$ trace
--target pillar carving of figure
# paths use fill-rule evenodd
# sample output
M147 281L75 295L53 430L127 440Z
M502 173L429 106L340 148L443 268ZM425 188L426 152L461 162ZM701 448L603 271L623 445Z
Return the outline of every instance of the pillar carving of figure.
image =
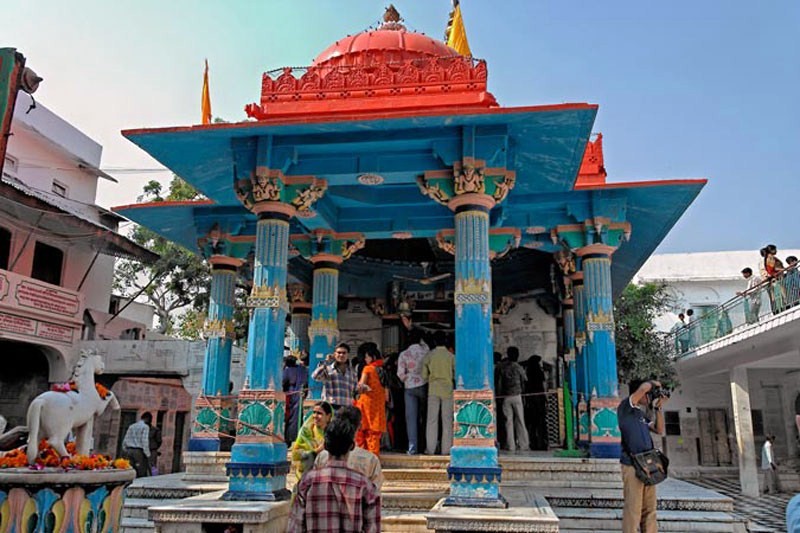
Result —
M211 266L211 282L208 315L204 330L207 341L204 363L201 395L195 400L195 416L187 451L215 452L220 450L220 434L227 434L232 427L231 418L235 410L235 398L229 395L231 355L234 332L233 318L235 307L235 292L237 277L237 270L243 262L239 259L222 255L213 255L208 259Z
M621 440L616 411L619 401L619 392L617 372L611 276L611 256L616 248L605 244L591 244L578 249L577 253L581 258L582 269L584 277L584 308L586 339L586 366L589 378L590 445L590 452L593 457L618 458L621 452Z

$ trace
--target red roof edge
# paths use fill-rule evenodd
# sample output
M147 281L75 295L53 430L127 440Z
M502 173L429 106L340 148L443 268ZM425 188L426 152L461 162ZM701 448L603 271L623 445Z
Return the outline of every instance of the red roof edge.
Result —
M506 114L532 112L545 112L579 110L595 110L599 108L598 104L580 103L557 104L536 106L476 108L472 106L466 107L443 107L437 108L357 113L346 113L326 115L319 115L312 123L324 123L403 118L437 116ZM308 117L291 117L281 116L273 119L204 125L176 126L157 128L137 128L122 130L121 134L126 137L146 134L197 131L210 131L243 128L249 128L262 125L288 125L307 124L311 123Z
M705 185L709 180L705 178L694 178L692 179L651 180L647 181L619 182L607 183L600 185L575 186L573 190L599 190L625 188L637 188L680 185Z
M182 201L159 201L131 204L111 207L112 211L117 212L123 210L140 208L161 207L192 206L211 205L215 203L211 200L184 200Z

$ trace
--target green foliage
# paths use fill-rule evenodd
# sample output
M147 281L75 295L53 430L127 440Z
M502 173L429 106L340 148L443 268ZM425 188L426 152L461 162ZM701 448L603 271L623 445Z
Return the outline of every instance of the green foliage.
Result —
M210 281L210 272L208 266L201 258L182 247L167 240L147 228L137 226L131 234L132 240L160 255L159 260L151 265L143 265L137 262L121 260L116 264L114 287L123 296L133 297L140 292L155 309L159 320L158 332L179 335L188 338L197 338L200 332L196 318L197 313L204 315L208 305L208 289ZM176 176L171 182L166 196L162 196L162 185L152 179L144 188L139 200L155 202L197 199L201 195L190 185ZM190 310L181 317L177 316L179 312L190 306ZM182 323L188 318L187 325Z
M658 379L665 385L673 388L678 385L676 373L668 347L664 340L665 334L657 331L654 324L656 318L671 308L672 299L666 285L662 283L646 283L641 285L629 284L615 302L614 310L618 373L621 387L635 379Z

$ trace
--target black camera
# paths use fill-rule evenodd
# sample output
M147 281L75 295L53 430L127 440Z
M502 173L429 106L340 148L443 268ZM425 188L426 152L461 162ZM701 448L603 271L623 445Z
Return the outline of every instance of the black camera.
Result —
M671 390L661 387L653 386L647 394L648 396L649 403L652 403L656 400L662 398L671 398Z

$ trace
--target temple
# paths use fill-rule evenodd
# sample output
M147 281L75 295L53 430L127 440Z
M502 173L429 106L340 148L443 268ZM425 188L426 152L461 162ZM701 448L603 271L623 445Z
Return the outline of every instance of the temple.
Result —
M285 500L288 450L283 435L286 398L280 387L285 338L295 350L308 350L312 370L330 352L340 336L337 315L344 295L369 300L382 322L383 351L397 351L410 325L429 323L455 332L454 444L449 453L450 505L503 507L496 434L492 365L494 346L493 314L513 298L534 297L558 323L557 384L566 383L573 402L557 410L562 418L578 418L576 433L562 436L594 457L620 457L620 441L615 411L621 395L617 375L612 302L706 184L704 179L607 183L600 136L590 139L598 105L584 103L503 108L487 89L487 62L459 55L441 41L407 30L392 7L379 28L340 39L316 57L307 69L284 68L264 73L259 101L246 106L247 121L211 125L128 130L122 134L200 191L208 200L138 204L116 208L117 212L206 257L213 271L203 394L197 400L190 450L217 452L229 418L237 413L236 436L227 468L229 500ZM234 398L228 391L235 283L244 277L253 285L247 303L251 311L245 388ZM423 306L411 295L436 286L436 295ZM311 381L311 399L320 397L320 385Z

